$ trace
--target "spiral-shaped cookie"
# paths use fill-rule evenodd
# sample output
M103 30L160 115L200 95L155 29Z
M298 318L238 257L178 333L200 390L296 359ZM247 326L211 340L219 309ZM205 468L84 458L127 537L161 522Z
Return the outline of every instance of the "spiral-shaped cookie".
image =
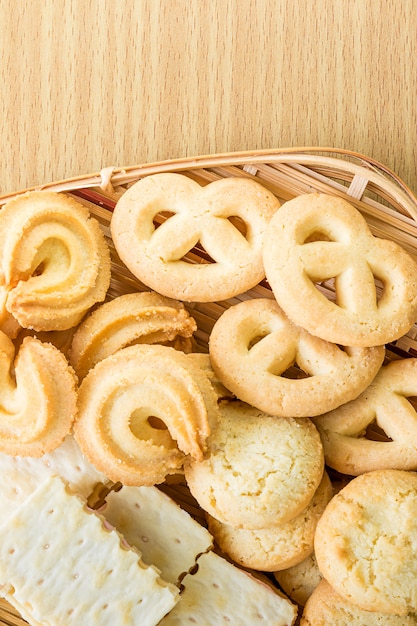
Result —
M181 347L185 340L190 340L196 328L195 320L187 312L182 303L165 297L155 292L138 292L130 294L125 294L103 304L92 312L81 324L73 337L70 354L70 361L81 380L95 364L120 349L134 343L164 343L182 339Z
M204 372L195 367L185 354L167 346L142 344L137 344L122 349L98 363L85 377L79 388L79 414L74 425L74 434L83 452L93 465L111 479L129 485L151 485L161 483L168 474L178 473L187 454L196 459L202 459L205 450L206 440L218 416L217 396Z
M70 431L76 412L77 396L75 375L61 352L52 345L43 343L32 337L25 337L16 356L13 341L0 331L0 451L12 455L39 457L59 446Z
M1 298L6 309L22 327L38 330L64 330L77 324L89 308L97 302L104 300L110 281L110 260L109 251L102 232L97 221L90 217L88 210L78 202L63 194L39 191L26 193L8 202L0 213L0 287L4 293Z

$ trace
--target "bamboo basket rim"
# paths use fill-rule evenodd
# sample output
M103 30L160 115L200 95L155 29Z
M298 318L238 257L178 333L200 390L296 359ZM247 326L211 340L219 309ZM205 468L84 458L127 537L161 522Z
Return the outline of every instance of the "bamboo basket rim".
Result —
M360 153L345 149L312 146L308 147L282 148L229 152L170 159L143 164L118 167L114 166L104 167L98 172L77 176L26 188L26 189L0 195L0 206L18 195L30 191L40 190L62 192L71 192L79 189L100 188L104 190L134 182L140 178L156 173L180 171L227 166L255 166L261 163L299 165L307 167L325 167L328 176L344 173L351 175L355 183L362 181L356 186L355 191L347 194L361 200L360 190L364 191L368 183L372 183L383 190L408 213L413 220L417 221L417 197L413 192L395 172L377 160Z

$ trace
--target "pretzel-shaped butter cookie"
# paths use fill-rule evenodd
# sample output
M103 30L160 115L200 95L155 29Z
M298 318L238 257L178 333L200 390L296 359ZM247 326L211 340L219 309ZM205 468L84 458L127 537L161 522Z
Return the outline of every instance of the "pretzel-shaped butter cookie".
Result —
M76 377L63 355L58 349L49 344L45 344L32 337L25 337L16 355L15 347L10 338L0 331L0 451L9 455L31 457L40 457L58 447L70 431L76 414L77 406Z
M83 205L62 194L39 191L34 191L17 197L6 204L0 212L0 273L1 303L22 327L40 331L65 330L77 324L90 307L104 299L110 282L110 258L108 248L98 223ZM0 316L0 321L6 322L4 312Z
M334 408L358 396L372 381L383 362L385 351L383 347L343 349L310 334L290 321L274 299L259 298L245 301L231 307L222 314L213 327L209 342L209 348L212 367L223 384L242 400L272 415L290 417L308 417L328 411L330 406ZM289 378L285 374L295 363L308 377Z
M381 368L371 385L356 399L324 415L317 417L313 420L318 428L322 438L326 461L329 466L347 475L358 475L369 471L383 469L417 470L417 413L413 405L407 398L417 397L417 359L409 358L389 363ZM377 439L378 431L373 435L367 431L375 423L387 435Z
M262 261L262 248L264 232L269 221L280 205L276 197L260 184L250 179L234 177L217 180L203 187L184 175L172 173L162 173L148 176L136 183L122 195L115 208L111 223L111 232L116 249L123 262L144 284L163 295L185 301L196 301L203 302L227 299L254 287L265 276ZM199 242L209 257L208 262L191 263L183 259ZM155 217L164 212L169 212L170 216L157 229L154 224ZM246 232L233 223L233 217L244 224Z
M365 219L355 207L343 199L323 194L305 194L288 201L273 217L268 227L264 244L264 266L267 277L277 301L289 317L297 324L325 340L349 346L372 346L385 344L406 334L417 319L417 265L413 258L395 242L373 236ZM317 288L316 283L335 278L336 301L332 302ZM383 294L379 297L375 279L383 284Z
M205 374L185 354L170 347L153 344L136 344L119 350L96 364L82 381L79 390L79 414L74 425L74 435L82 451L91 463L113 481L120 481L127 485L151 485L161 483L168 474L178 473L187 455L196 459L202 459L208 435L217 418L217 396Z

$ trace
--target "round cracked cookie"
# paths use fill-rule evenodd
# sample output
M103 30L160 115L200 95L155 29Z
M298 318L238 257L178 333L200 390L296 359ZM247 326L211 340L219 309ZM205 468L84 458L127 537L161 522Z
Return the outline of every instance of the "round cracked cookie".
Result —
M332 487L328 474L324 472L322 480L311 501L303 511L292 519L272 527L250 530L237 528L223 523L208 515L208 529L223 552L238 564L251 569L271 572L291 567L301 562L313 552L313 545L315 529L318 521L332 495Z
M364 610L404 616L417 610L417 561L415 556L417 540L417 476L415 472L399 470L380 470L363 474L353 479L331 499L317 525L315 537L315 552L319 569L325 578L340 596Z
M185 477L191 491L203 510L222 522L239 528L254 529L271 527L290 520L303 511L310 502L322 479L324 469L323 448L317 429L309 418L282 418L271 416L241 401L219 403L220 418L207 440L207 450L204 460L197 462L188 459L184 466Z
M365 611L339 596L325 579L320 581L308 600L305 606L299 626L412 626L417 624L417 617L414 615L391 615L374 611Z

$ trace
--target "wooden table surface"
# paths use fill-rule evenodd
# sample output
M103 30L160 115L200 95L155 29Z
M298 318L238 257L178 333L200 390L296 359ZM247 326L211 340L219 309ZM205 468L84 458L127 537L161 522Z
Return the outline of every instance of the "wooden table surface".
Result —
M318 145L345 148L371 156L394 170L416 193L417 189L416 162L417 128L417 6L416 0L173 0L0 0L1 135L0 194L69 177L96 172L107 166L125 166L178 157L238 150Z

